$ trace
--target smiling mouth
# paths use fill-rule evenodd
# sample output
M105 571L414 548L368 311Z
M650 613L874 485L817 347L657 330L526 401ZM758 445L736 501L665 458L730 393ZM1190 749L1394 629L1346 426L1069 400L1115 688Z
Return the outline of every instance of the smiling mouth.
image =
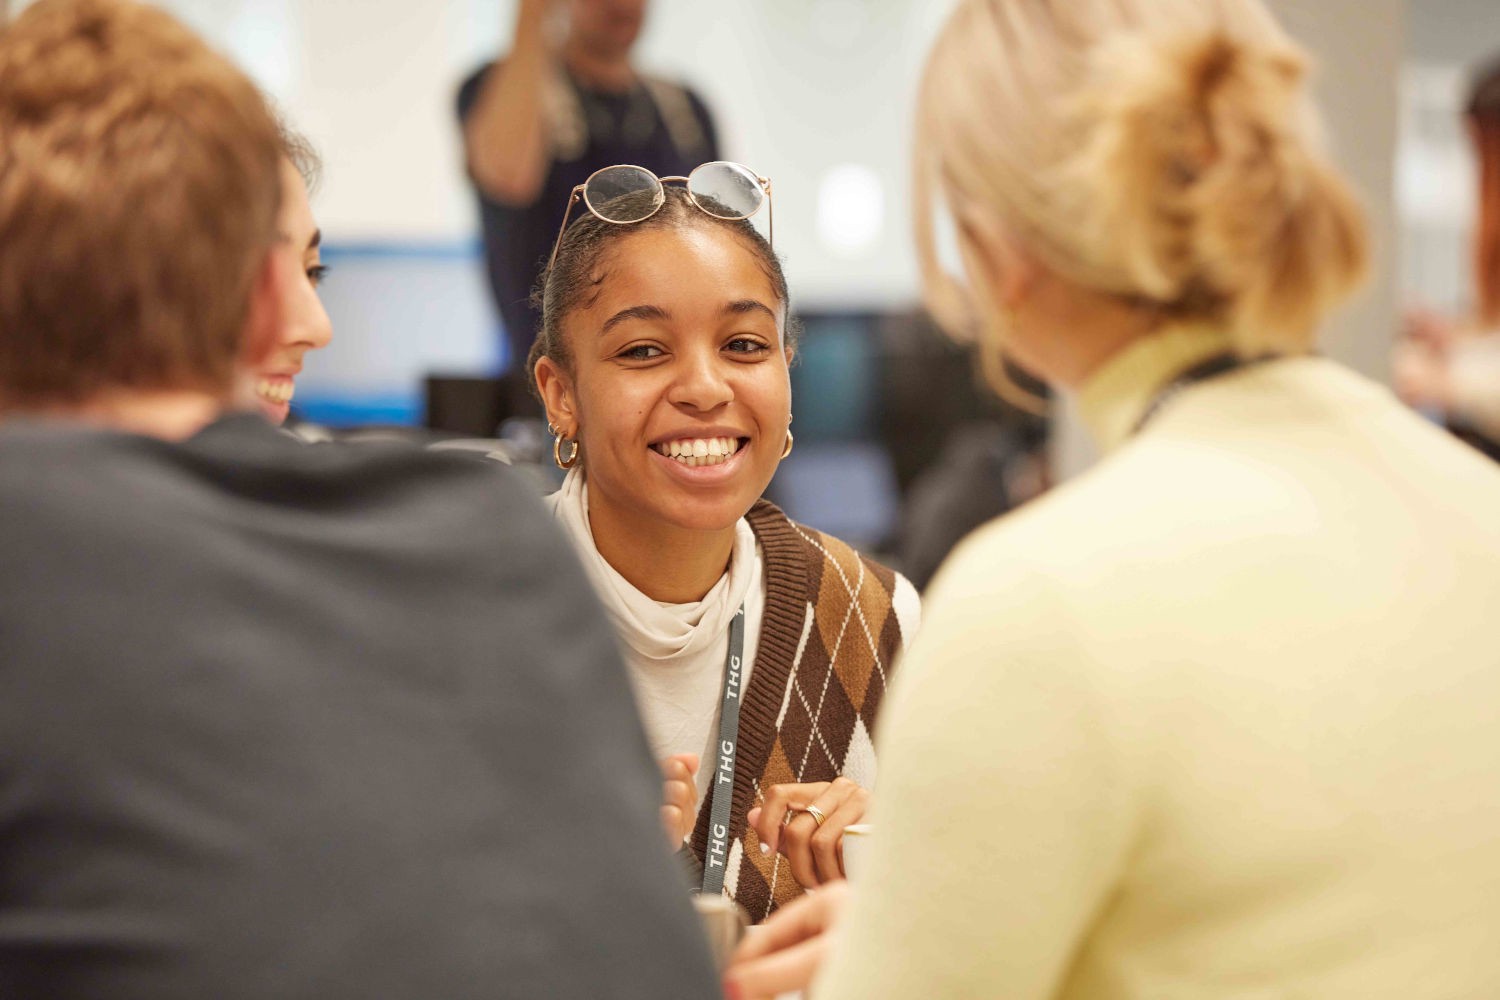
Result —
M290 381L277 381L261 379L256 381L255 392L258 397L269 402L277 404L287 404L293 399L295 391L294 384Z
M722 464L727 461L748 443L748 438L719 437L715 438L681 439L650 445L651 449L666 458L689 467L709 466Z

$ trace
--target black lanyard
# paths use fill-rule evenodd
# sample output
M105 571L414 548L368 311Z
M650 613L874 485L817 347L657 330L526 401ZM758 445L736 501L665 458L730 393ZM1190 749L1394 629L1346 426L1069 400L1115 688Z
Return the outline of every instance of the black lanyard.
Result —
M710 821L703 870L702 894L717 895L722 893L729 848L729 823L734 780L743 659L745 610L743 604L731 619L715 774L710 790Z
M1279 359L1284 355L1268 354L1247 359L1228 351L1212 356L1180 373L1170 382L1157 392L1144 412L1131 428L1130 435L1138 434L1159 412L1168 402L1184 390L1202 382L1239 370Z

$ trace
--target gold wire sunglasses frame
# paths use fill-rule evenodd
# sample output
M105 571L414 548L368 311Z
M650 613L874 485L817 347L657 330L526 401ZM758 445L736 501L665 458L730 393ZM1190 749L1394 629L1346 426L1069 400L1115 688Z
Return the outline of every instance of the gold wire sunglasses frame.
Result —
M659 177L643 167L627 164L612 165L596 171L572 190L548 265L549 272L555 263L574 205L581 201L592 215L605 222L620 225L637 223L651 217L665 203L664 184L683 183L694 206L712 217L730 220L750 219L764 205L768 207L768 240L774 248L774 214L771 181L741 164L722 160L702 164L686 176ZM609 203L630 194L653 194L648 210L624 217L610 214Z

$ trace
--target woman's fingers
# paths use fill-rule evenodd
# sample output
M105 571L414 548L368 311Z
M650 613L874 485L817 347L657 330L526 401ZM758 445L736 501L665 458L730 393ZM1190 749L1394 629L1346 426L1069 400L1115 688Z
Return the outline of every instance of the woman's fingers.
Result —
M808 893L779 909L777 913L744 938L731 956L730 967L780 951L820 932L832 922L848 893L847 884L841 883L827 889Z
M811 842L812 853L820 881L825 882L844 877L841 849L845 828L859 822L864 818L868 801L868 794L864 789L855 788L854 793L845 798L827 817L824 823L812 833Z
M688 753L671 755L660 762L660 766L665 778L673 778L681 776L686 772L685 777L690 780L695 777L699 767L699 755Z
M840 780L852 787L859 788L845 777L834 781L812 781L806 784L775 784L761 792L762 804L750 811L750 824L768 854L781 849L781 830L801 811L811 805Z
M725 975L726 993L740 1000L770 1000L790 992L805 991L817 973L827 949L827 933L814 936L780 951L732 969Z
M732 957L725 982L733 987L733 993L748 1000L806 988L816 972L826 946L825 932L835 923L848 897L847 884L837 883L829 888L811 892L784 908L743 941Z
M783 829L779 849L786 860L797 883L805 888L814 888L821 884L812 851L811 839L818 827L811 813L797 811Z
M815 801L829 787L830 783L819 782L804 784L783 784L771 786L763 791L763 805L751 813L757 817L749 820L761 843L767 848L767 854L781 849L781 834L783 825L789 821L789 813L795 813Z
M698 756L694 754L678 754L663 760L660 765L664 777L663 790L662 820L671 848L676 851L691 831L692 826L696 819L697 790L694 778L698 767Z
M785 797L795 811L779 833L776 847L787 859L794 878L804 887L811 888L843 876L838 850L844 828L862 819L868 802L868 792L847 778L840 777L827 784L775 786L767 796L768 808L761 813L759 830L769 824L769 803L775 798ZM809 792L816 793L808 799Z
M680 809L674 806L663 805L659 808L663 830L667 840L669 849L673 851L679 850L686 835L681 833L682 821Z
M696 800L696 788L694 784L680 780L671 780L664 783L663 801L668 806L678 807L683 813L691 813Z
M684 789L680 782L667 782L664 793L664 803L661 807L661 813L670 848L675 851L681 847L682 843L690 833L696 817L696 811L693 807L693 792L689 789Z
M793 875L804 888L812 888L842 877L837 858L837 846L844 827L834 825L834 818L846 800L860 789L850 781L841 778L832 783L811 805L806 814L812 825L798 825L797 836L806 836L805 857L798 857L802 865L793 864Z

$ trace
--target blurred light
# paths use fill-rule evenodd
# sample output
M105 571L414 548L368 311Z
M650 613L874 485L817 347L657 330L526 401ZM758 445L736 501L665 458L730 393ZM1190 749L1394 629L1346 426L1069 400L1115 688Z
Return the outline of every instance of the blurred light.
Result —
M885 204L884 188L879 176L871 167L860 164L841 164L826 171L819 185L817 209L817 230L823 246L836 255L844 257L858 257L867 254L877 243L883 231Z
M230 18L225 31L227 44L233 57L272 97L281 102L290 102L295 95L296 73L301 56L298 24L289 0L242 0Z
M1461 123L1468 84L1468 74L1459 67L1410 63L1403 66L1400 83L1401 135L1396 157L1396 193L1398 210L1406 224L1464 230L1474 219L1478 179L1470 141Z

